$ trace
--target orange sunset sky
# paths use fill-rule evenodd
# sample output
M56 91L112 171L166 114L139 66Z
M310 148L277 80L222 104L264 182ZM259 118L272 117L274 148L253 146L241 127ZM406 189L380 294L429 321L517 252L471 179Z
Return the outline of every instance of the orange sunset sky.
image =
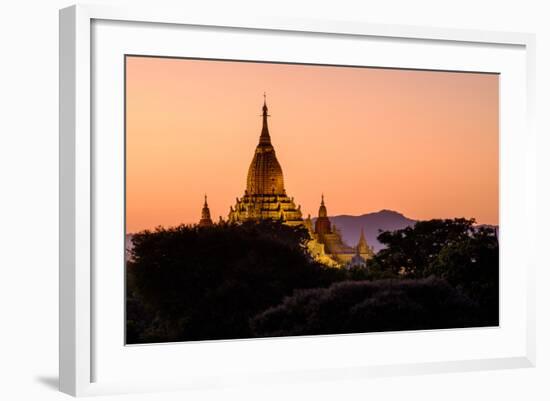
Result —
M128 233L156 227L198 222L206 192L213 220L226 218L231 204L245 193L247 171L260 135L263 92L267 93L271 139L284 174L286 192L300 205L304 215L316 216L322 192L330 215L358 215L385 209L395 210L413 219L473 217L480 223L498 224L498 139L498 75L484 74L219 61L127 56L126 62L126 213Z

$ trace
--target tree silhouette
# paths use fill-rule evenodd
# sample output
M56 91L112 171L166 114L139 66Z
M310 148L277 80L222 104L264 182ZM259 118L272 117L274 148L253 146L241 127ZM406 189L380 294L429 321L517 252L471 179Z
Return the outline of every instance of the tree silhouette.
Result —
M304 228L290 227L279 222L263 222L238 225L221 225L203 228L182 226L170 229L159 228L153 232L144 232L134 236L132 260L128 265L128 291L129 307L137 300L141 302L144 316L150 317L146 329L140 326L135 318L131 322L135 330L128 330L130 342L142 342L239 338L251 336L248 320L261 311L278 303L295 289L327 286L344 277L344 272L324 267L313 260L304 246L309 236Z
M462 219L421 221L401 230L381 233L378 238L386 247L369 260L367 269L333 269L316 262L307 251L308 232L302 227L291 227L276 221L239 224L221 224L208 227L185 226L141 232L132 236L133 247L127 267L127 343L243 338L261 336L340 333L498 325L498 241L494 229L474 226L474 219Z
M475 232L474 219L459 218L455 219L420 221L412 226L399 230L382 232L377 238L385 247L376 254L371 264L381 271L385 271L394 276L403 275L409 278L422 278L428 275L428 267L436 259L443 248L465 241Z

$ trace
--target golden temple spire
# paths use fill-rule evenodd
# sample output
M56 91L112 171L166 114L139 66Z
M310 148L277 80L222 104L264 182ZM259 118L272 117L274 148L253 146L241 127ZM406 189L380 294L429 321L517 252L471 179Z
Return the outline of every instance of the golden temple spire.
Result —
M263 122L261 134L260 139L260 145L271 145L270 136L268 128L267 117L271 117L268 113L268 108L266 102L266 94L264 91L264 103L262 109L263 113L262 114Z
M283 172L270 139L267 121L268 113L266 96L264 92L264 101L262 109L263 124L259 142L256 148L251 162L249 166L244 194L243 198L237 198L235 205L231 207L228 218L230 222L237 223L248 221L273 220L281 220L286 224L295 226L303 224L301 208L296 206L292 197L288 197L285 190Z
M366 240L363 227L361 229L360 237L357 245L356 248L358 254L367 254L371 253L371 250Z

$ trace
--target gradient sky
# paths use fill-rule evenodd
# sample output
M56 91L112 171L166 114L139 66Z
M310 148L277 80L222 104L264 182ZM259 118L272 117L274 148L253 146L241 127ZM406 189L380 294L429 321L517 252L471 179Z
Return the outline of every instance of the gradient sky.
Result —
M237 62L140 57L126 57L127 231L131 232L157 227L199 222L204 193L208 195L212 219L226 218L230 206L244 193L247 172L261 131L261 108L265 90L270 114L269 125L272 141L283 170L287 194L301 204L304 215L316 216L322 192L330 215L345 214L356 215L386 209L396 210L413 219L473 217L480 223L498 224L498 97L498 75L482 74Z

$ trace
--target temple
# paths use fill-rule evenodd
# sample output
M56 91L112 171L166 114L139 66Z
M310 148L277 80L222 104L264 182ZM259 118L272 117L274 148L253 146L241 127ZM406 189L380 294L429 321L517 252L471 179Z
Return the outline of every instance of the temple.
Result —
M303 224L300 206L296 207L293 198L287 196L284 185L283 171L277 159L275 150L272 144L268 127L268 110L264 94L264 101L262 117L263 121L262 128L258 144L248 171L246 189L244 194L241 198L237 198L235 205L229 209L228 222L235 223L252 220L254 221L267 219L278 220L290 225L298 225Z
M311 255L320 262L326 265L334 267L366 267L368 259L372 258L373 254L372 248L368 246L362 229L357 247L351 247L343 241L341 233L330 221L324 199L322 195L317 219L314 226L310 216L303 220L300 205L296 206L293 198L288 196L285 191L283 172L272 144L268 126L268 109L264 93L264 103L262 109L262 128L252 161L249 167L244 195L236 200L235 205L230 207L227 222L237 224L249 221L276 220L292 226L303 226L308 230L310 237L307 247ZM206 227L213 224L211 219L206 197L205 198L199 226ZM220 216L220 223L223 222Z
M210 212L207 201L207 196L205 195L204 199L204 203L201 214L201 218L198 225L201 227L205 227L212 226L213 224L211 217Z
M329 220L324 198L322 194L318 215L314 227L309 215L306 220L305 225L309 232L312 239L315 243L310 245L310 250L321 260L325 254L332 259L339 265L350 266L350 265L359 266L366 266L366 261L372 257L374 253L371 247L369 247L365 238L363 228L361 234L358 244L355 248L348 245L343 241L340 231Z

